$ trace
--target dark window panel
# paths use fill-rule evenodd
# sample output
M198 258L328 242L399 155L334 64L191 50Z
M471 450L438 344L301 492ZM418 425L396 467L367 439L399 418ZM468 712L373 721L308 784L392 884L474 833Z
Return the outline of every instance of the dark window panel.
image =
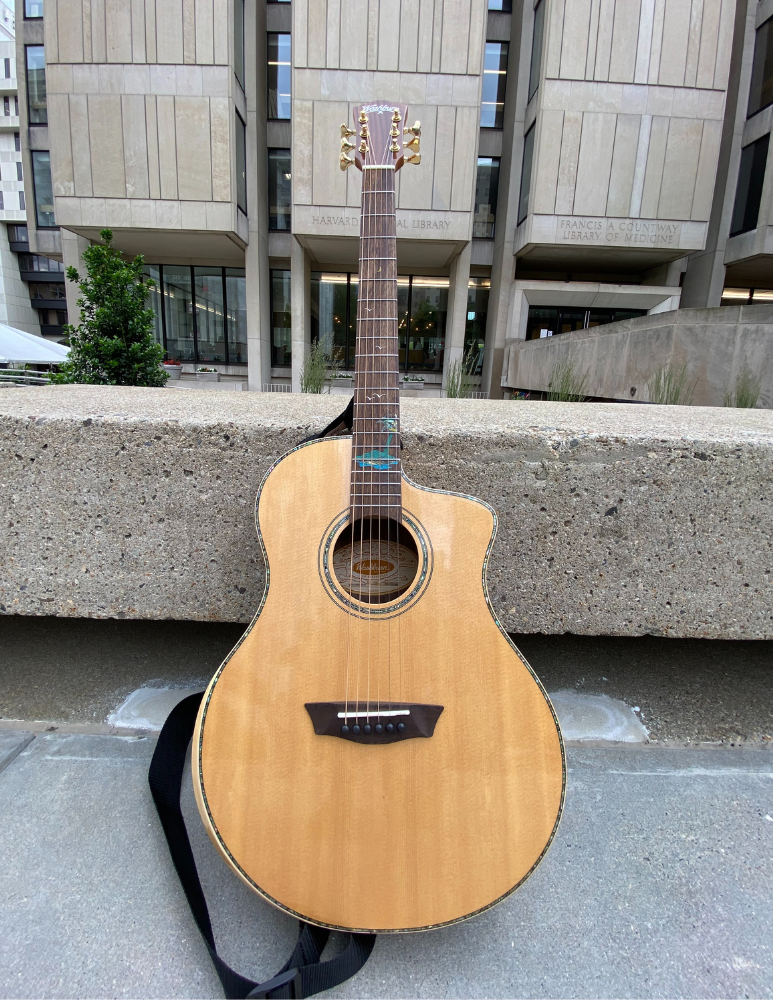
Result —
M11 79L11 62L10 58L5 57L4 60L4 75L6 79Z
M66 300L65 283L50 283L32 282L28 284L30 297L34 299L59 300Z
M493 11L512 12L512 0L488 0L488 10Z
M23 179L23 166L21 161L17 161L16 164L17 180L22 181Z
M36 125L47 124L47 105L44 45L30 45L25 47L27 93L28 101L28 117L30 125Z
M481 374L484 355L486 326L490 287L490 278L477 277L469 279L464 350L466 358L473 358L471 370L472 374Z
M751 79L747 118L773 103L773 18L770 18L757 29Z
M19 207L21 211L26 210L26 206L25 195L23 191L19 193Z
M9 225L9 237L12 242L28 243L28 230L26 225ZM31 255L29 259L35 259Z
M236 77L243 91L245 90L245 50L244 46L245 28L245 13L244 6L245 0L234 0L234 69Z
M56 228L55 220L50 163L50 151L32 150L30 154L32 162L34 191L37 224L38 228Z
M166 350L163 328L162 307L162 285L161 266L144 264L143 270L146 277L154 282L153 287L148 287L146 307L152 309L154 314L154 321L153 332L155 340Z
M494 237L494 232L497 202L500 159L492 157L479 157L477 163L477 170L473 228L473 238L489 239Z
M194 286L196 318L197 361L204 362L228 363L226 347L225 326L224 279L222 267L194 266Z
M10 116L11 112L10 107L10 95L5 95L3 99L3 106L4 116Z
M4 198L3 193L4 192L0 191L0 209L4 209Z
M235 124L236 142L236 173L237 195L237 205L246 215L247 211L246 153L246 129L245 125L237 111Z
M291 115L291 35L287 33L268 33L268 119L290 119Z
M268 149L268 160L269 229L273 231L291 231L291 158L289 149Z
M247 318L246 295L246 281L244 269L234 268L225 268L227 314L228 355L230 364L247 364Z
M187 362L195 362L191 268L186 265L164 265L163 272L167 346L168 356L177 360Z
M581 330L641 316L646 314L646 310L622 309L589 309L581 307L558 307L530 306L528 315L526 335L526 340L550 337L575 330Z
M524 139L518 215L517 224L519 225L527 216L529 207L535 128L533 124Z
M736 194L731 223L730 235L733 236L753 229L757 226L767 158L770 134L768 133L742 149Z
M51 272L60 273L64 273L64 266L62 262L41 255L25 254L19 254L19 266L21 271ZM18 242L27 242L26 226L12 227L16 229L16 234L12 234L12 238L16 238ZM23 240L18 234L20 230L24 230L24 236Z
M20 146L20 133L15 131L14 136L14 147L16 151L20 151L21 147Z
M277 367L282 367L291 365L291 271L283 269L271 269L271 296L270 300L271 318L271 365ZM315 284L313 275L311 293L313 299Z
M448 291L448 279L412 276L410 280L410 301L407 349L407 370L418 370L442 372L445 344Z
M481 110L480 127L502 129L509 45L505 42L486 42L485 51L481 103Z
M540 0L534 11L534 22L530 66L530 72L528 90L528 102L532 99L539 85L543 44L544 23L546 0Z

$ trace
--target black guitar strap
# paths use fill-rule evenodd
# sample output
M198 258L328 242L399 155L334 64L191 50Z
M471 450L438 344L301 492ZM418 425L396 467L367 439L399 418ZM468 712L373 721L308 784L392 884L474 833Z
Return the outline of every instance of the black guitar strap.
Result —
M149 785L167 841L172 859L193 915L228 1000L243 1000L247 998L270 998L274 1000L298 1000L337 986L358 972L366 962L375 944L375 935L350 933L347 947L334 958L324 962L319 960L329 936L329 930L300 922L298 941L291 956L275 977L262 983L257 983L235 972L218 955L206 900L202 889L181 808L180 799L185 762L203 692L184 698L169 715L160 733L149 771ZM323 437L341 427L352 430L352 405L351 401L345 412L315 437Z

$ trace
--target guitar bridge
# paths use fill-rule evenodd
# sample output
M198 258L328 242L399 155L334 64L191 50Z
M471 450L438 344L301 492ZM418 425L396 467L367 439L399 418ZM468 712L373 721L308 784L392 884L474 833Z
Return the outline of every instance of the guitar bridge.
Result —
M305 707L308 712L317 735L331 736L365 744L386 744L414 738L432 738L438 718L443 710L443 706L411 703L374 702L322 702L318 703L306 703Z

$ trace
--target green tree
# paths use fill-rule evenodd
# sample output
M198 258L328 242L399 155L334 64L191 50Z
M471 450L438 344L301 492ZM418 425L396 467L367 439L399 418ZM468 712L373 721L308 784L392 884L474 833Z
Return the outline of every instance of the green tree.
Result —
M124 261L119 251L112 246L113 232L106 228L100 232L102 243L90 246L83 254L87 275L84 279L73 266L67 269L67 280L78 283L82 297L77 300L82 311L81 324L76 328L69 324L64 327L70 342L70 355L52 381L63 383L144 386L164 386L168 376L161 366L163 350L153 337L154 313L147 305L148 287L154 287L154 282L143 275L144 257L138 256L129 262Z

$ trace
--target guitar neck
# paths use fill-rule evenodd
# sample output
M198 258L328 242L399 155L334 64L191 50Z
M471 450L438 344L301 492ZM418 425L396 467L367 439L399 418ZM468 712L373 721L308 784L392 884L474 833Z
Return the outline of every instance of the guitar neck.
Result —
M401 484L396 244L395 198L395 170L392 165L385 167L365 167L363 172L356 347L351 493L351 523L362 517L390 517L399 521L401 514Z

